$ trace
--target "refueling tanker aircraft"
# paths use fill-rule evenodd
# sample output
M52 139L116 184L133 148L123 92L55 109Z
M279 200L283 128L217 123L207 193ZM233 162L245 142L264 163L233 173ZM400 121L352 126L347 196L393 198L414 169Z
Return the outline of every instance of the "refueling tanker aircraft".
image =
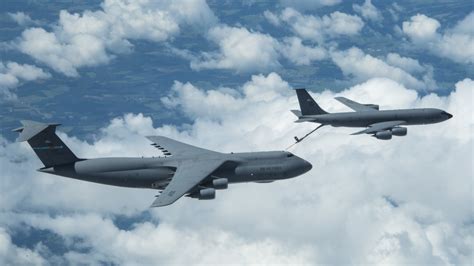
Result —
M334 127L365 127L366 129L356 132L350 135L369 134L378 139L387 140L392 139L392 135L397 136L405 136L407 133L407 128L401 126L438 123L449 119L454 116L440 109L428 108L389 110L379 110L379 106L374 104L362 104L343 97L334 98L354 110L354 112L329 113L323 110L308 93L306 89L296 89L298 99L301 110L290 110L299 118L294 122L313 122L321 124L318 127L300 139L295 137L296 142L299 142L321 127L326 125L330 125Z
M31 121L21 121L22 127L12 130L20 133L18 141L27 141L45 166L37 170L42 172L86 181L110 185L126 187L155 189L161 192L150 207L158 207L170 205L183 196L204 200L215 199L215 190L226 189L230 183L252 182L267 183L282 179L292 178L307 172L312 168L311 164L289 152L281 151L237 153L222 153L196 147L161 136L147 136L153 145L163 153L164 157L140 158L107 158L85 159L78 158L55 133L56 127L61 124L47 124Z

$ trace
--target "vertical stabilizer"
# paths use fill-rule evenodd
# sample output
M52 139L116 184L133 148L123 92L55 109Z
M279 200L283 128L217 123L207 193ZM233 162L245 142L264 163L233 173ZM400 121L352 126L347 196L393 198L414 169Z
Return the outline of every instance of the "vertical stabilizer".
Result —
M20 133L18 141L27 141L42 162L47 167L72 163L79 160L74 154L55 133L56 127L61 124L48 124L26 120L21 120L22 127L12 130Z
M309 115L314 115L327 114L327 112L322 109L309 94L306 89L302 88L300 89L296 89L296 91L301 111L302 116Z

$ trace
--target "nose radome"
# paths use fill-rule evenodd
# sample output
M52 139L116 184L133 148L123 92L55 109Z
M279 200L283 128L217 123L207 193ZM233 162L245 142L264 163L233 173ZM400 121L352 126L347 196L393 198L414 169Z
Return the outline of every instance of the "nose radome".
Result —
M302 167L305 173L306 172L307 172L311 170L312 168L312 164L305 160L303 160L303 167Z
M448 118L446 119L450 119L454 116L453 115L445 111L442 111L442 114Z

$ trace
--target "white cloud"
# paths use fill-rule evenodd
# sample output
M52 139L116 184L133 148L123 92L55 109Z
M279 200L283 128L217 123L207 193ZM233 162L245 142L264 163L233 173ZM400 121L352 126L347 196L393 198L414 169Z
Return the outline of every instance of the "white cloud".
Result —
M24 248L20 248L12 243L11 238L4 228L0 227L0 263L3 265L42 265L47 262L36 252L32 250Z
M437 29L441 26L437 20L430 18L422 14L418 14L411 17L410 21L403 22L403 32L415 41L419 41L423 42L427 40L431 40L435 38Z
M256 70L267 71L279 67L277 46L278 42L269 35L257 32L250 31L243 27L231 27L224 25L220 25L209 30L208 36L209 40L215 43L219 46L219 52L203 53L200 59L191 62L191 67L196 70L205 69L234 69L238 72L244 72Z
M31 17L23 12L17 12L15 13L7 13L10 18L15 21L18 25L23 26L33 25L40 24L40 22L36 20L31 19Z
M309 65L313 61L326 59L327 55L326 51L324 48L316 46L315 47L305 46L302 42L302 40L296 37L290 37L284 39L280 48L281 53L285 56L288 60L297 65Z
M353 8L355 12L359 13L363 18L377 22L381 21L383 18L381 12L372 4L371 0L365 0L363 5L353 4Z
M204 0L184 1L168 1L160 2L148 1L106 0L101 6L102 10L94 11L85 11L80 14L76 13L72 14L65 10L61 10L59 20L53 31L49 32L41 28L31 28L24 31L18 43L19 50L46 64L55 70L69 76L78 76L77 68L107 63L113 57L108 53L121 53L129 51L133 46L129 40L141 39L156 42L167 41L178 34L182 23L200 30L204 30L218 21Z
M285 7L291 7L300 10L304 11L305 10L313 10L326 6L331 6L339 4L342 0L280 0L280 4Z
M403 22L402 27L403 33L407 35L414 44L423 49L427 49L437 56L444 57L459 63L470 64L474 63L474 31L472 26L474 23L474 12L472 12L461 20L452 28L446 29L443 33L439 33L438 30L441 25L437 20L422 14L418 14L411 17L409 21Z
M270 23L275 26L279 26L281 22L278 16L272 12L268 10L267 10L263 12L264 16L268 21Z
M410 58L402 57L400 55L392 53L387 55L386 62L384 60L377 58L365 53L358 48L354 47L347 50L341 51L331 51L331 57L333 61L342 71L344 75L355 78L356 81L363 81L373 77L384 77L392 79L410 88L420 90L432 90L437 88L436 84L432 76L432 69L428 67L424 68L417 62L419 61ZM414 77L411 73L419 73L421 69L422 68L426 72L420 80Z
M409 73L420 73L425 71L427 69L420 64L418 60L407 57L400 56L399 54L395 53L388 53L386 57L386 62L391 65L397 67L401 68Z
M50 78L50 74L35 66L27 64L19 64L15 62L8 61L6 64L2 61L0 61L0 97L4 99L15 99L16 96L12 90L19 86L23 82L33 81L37 80Z
M289 24L294 32L302 38L319 42L323 42L327 37L349 36L357 35L363 27L364 23L358 16L347 14L337 11L325 16L321 17L310 15L304 15L297 11L291 8L287 8L282 11L280 18L281 20Z
M268 72L280 67L280 58L285 57L291 62L297 65L309 65L312 61L325 59L326 55L325 49L317 46L312 47L304 45L298 37L286 38L280 41L267 34L249 30L243 27L230 27L226 25L221 25L210 29L208 35L208 39L218 45L220 51L210 52L203 52L198 57L190 55L187 51L174 51L180 55L191 60L191 68L195 70L210 69L229 69L234 70L239 73L257 71Z
M472 154L474 118L473 114L474 81L466 79L457 83L454 91L444 97L433 94L422 96L389 78L375 78L338 93L327 91L311 94L328 111L343 111L347 108L332 98L339 94L361 102L381 104L382 108L427 107L441 108L455 115L451 120L435 125L409 127L408 136L383 142L367 136L349 136L354 129L324 128L300 145L296 145L292 151L313 163L313 170L301 177L269 184L237 184L218 194L215 201L201 201L185 198L166 208L152 209L152 222L138 221L131 229L119 230L109 217L115 213L133 214L145 209L153 198L152 191L111 187L51 176L34 171L40 164L29 147L0 139L0 161L2 168L0 203L0 225L11 230L22 222L35 228L51 230L68 240L80 239L88 249L82 253L71 251L63 255L68 261L92 263L111 260L118 264L145 264L160 261L183 264L196 263L210 264L245 263L372 264L469 264L473 257L472 204ZM169 107L184 111L194 122L187 125L153 125L150 117L130 114L115 119L105 126L91 143L61 134L66 143L81 157L157 155L157 151L144 139L143 135L160 134L193 144L224 152L237 151L282 149L292 143L292 136L308 132L315 125L293 123L295 117L287 110L297 108L297 100L289 85L276 74L254 76L240 88L223 88L205 91L189 83L176 83L166 101ZM53 209L56 215L37 214ZM396 202L397 208L388 201L387 197Z

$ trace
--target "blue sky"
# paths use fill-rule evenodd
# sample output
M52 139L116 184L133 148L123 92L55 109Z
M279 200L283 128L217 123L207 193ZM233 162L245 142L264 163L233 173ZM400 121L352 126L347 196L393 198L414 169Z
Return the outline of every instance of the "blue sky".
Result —
M78 262L127 264L174 263L287 263L466 264L472 261L473 222L472 209L472 152L474 49L474 17L472 1L305 1L133 1L117 0L95 1L85 4L74 1L7 1L0 8L0 166L2 170L0 216L0 257L8 264L38 264ZM431 107L443 108L454 114L454 118L444 124L409 128L409 136L382 143L367 137L352 137L346 129L327 128L301 146L296 146L294 152L314 163L313 171L297 179L267 185L249 184L238 185L218 195L217 200L206 203L185 199L167 209L147 210L154 191L116 188L47 176L34 171L42 165L26 145L15 143L15 135L10 130L18 126L18 120L27 119L62 123L62 138L82 157L119 156L152 156L156 153L142 136L153 134L164 135L205 147L226 151L283 149L292 143L292 136L304 134L313 125L294 124L290 110L298 106L292 88L307 87L322 105L331 112L347 110L332 98L341 94L358 101L380 104L382 108ZM100 228L100 238L94 235L95 228Z

